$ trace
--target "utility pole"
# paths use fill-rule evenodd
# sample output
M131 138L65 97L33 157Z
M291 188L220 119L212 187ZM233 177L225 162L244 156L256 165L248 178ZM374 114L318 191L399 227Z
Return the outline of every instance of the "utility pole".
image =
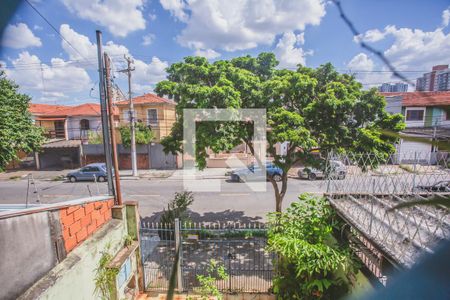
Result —
M97 46L98 61L99 75L99 90L100 94L101 116L102 129L105 158L107 174L108 178L107 182L108 186L108 194L112 196L115 194L113 181L112 168L112 162L109 131L108 120L107 104L106 97L104 64L103 60L102 39L102 35L101 31L97 30L96 32Z
M135 71L135 68L131 68L131 63L133 62L131 58L124 55L124 57L127 62L127 68L118 72L127 73L128 79L128 85L129 107L129 121L130 125L131 145L131 154L132 172L132 176L138 176L136 152L135 126L134 107L132 99L131 84L131 71Z
M114 174L116 193L116 205L122 205L122 200L119 170L118 163L117 146L114 129L114 117L112 101L112 87L110 75L110 64L111 62L109 56L105 53L104 53L106 85L107 94L107 99L109 118L109 122L111 133L112 154L113 158Z

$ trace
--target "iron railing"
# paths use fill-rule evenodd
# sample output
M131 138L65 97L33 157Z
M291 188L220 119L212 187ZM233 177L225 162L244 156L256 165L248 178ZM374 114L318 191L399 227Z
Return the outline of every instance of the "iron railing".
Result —
M198 275L207 275L207 268L211 258L223 266L228 276L227 280L216 280L216 285L222 292L266 292L271 288L274 269L275 254L265 251L267 230L262 223L228 223L224 224L200 223L193 223L179 224L179 230L175 230L175 224L166 224L142 222L141 227L141 244L143 260L145 281L147 289L153 291L165 291L168 287L168 282L174 261L177 243L181 246L179 267L181 271L178 283L178 288L183 291L198 291L200 284L198 280Z

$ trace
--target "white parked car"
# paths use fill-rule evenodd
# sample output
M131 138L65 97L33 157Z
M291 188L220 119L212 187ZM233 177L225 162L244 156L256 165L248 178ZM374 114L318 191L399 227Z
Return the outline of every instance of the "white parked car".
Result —
M327 167L327 170L320 169L312 167L306 167L299 169L298 174L299 177L305 179L313 180L326 178L327 177L335 179L345 179L347 173L347 169L344 163L336 160L332 160Z

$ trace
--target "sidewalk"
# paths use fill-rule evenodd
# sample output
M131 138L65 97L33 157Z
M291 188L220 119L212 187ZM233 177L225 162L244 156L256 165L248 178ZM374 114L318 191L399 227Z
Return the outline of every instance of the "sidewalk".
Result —
M227 173L231 171L231 169L227 168L206 168L206 169L199 171L195 172L191 171L186 171L182 169L174 170L173 174L169 177L166 179L172 180L195 179L195 180L202 179L225 179L229 177Z
M15 180L27 179L28 174L32 174L32 175L35 180L54 181L59 181L63 180L66 174L74 170L70 169L64 170L41 171L33 170L23 170L11 171L0 173L0 181ZM176 170L158 170L148 169L146 170L138 170L139 177L135 177L131 176L132 172L131 170L119 170L120 178L124 180L136 180L141 178L156 179L167 178L171 176Z

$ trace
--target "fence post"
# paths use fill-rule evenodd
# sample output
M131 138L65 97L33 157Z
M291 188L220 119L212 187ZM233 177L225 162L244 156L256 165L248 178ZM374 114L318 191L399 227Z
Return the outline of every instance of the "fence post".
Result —
M183 291L183 284L182 275L181 262L182 254L181 243L180 226L181 226L180 222L178 218L176 218L175 221L175 249L177 254L178 252L179 257L177 261L177 283L178 291L181 292Z
M415 150L414 154L414 158L413 173L413 180L412 191L410 192L414 193L415 189L416 179L416 173L417 157L417 153Z

